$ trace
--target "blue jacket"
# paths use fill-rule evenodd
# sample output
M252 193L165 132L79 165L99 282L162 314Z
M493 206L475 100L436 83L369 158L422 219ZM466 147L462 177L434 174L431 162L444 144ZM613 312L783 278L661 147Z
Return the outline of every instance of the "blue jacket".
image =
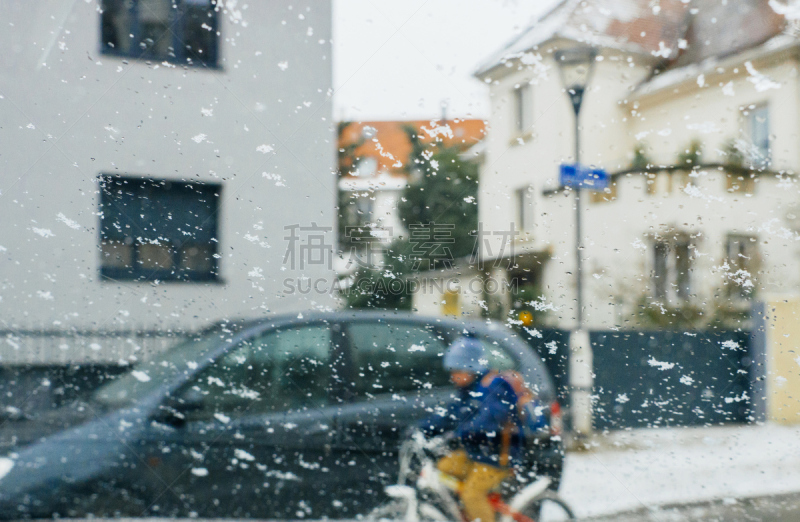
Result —
M421 422L419 427L429 436L453 431L461 442L466 452L471 460L500 467L500 459L503 429L509 421L515 425L509 446L509 464L517 463L520 456L523 440L520 435L523 431L519 417L516 413L516 395L510 384L502 378L496 376L486 387L482 383L483 375L479 375L469 386L459 389L457 397L448 406L445 414L435 413Z

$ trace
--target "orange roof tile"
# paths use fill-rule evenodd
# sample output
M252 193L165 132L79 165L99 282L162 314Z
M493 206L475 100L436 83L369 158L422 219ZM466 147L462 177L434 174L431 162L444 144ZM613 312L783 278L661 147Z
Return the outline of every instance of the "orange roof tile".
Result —
M448 119L445 124L438 120L388 121L370 121L345 124L340 129L338 140L339 147L343 148L356 143L363 139L363 143L355 149L354 156L360 158L374 158L377 162L377 172L387 172L394 175L405 175L404 167L412 147L404 128L408 126L415 128L421 141L428 144L438 141L446 147L457 146L465 150L484 138L487 126L483 120L471 119ZM342 170L350 169L349 166L341 165Z

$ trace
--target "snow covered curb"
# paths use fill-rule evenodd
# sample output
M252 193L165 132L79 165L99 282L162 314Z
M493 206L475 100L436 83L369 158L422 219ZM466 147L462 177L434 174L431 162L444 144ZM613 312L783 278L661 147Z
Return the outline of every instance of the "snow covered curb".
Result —
M595 437L588 452L572 452L568 454L560 493L573 507L579 517L592 517L644 508L731 498L747 498L800 491L800 428L768 424L731 427L646 429L617 432Z

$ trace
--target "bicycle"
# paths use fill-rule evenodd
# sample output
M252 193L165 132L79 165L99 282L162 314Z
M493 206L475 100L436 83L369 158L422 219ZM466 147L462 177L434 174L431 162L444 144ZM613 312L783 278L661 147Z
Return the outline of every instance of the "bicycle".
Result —
M385 491L391 500L373 510L365 519L370 522L385 520L415 522L467 521L458 503L457 495L461 482L456 478L443 473L436 468L436 457L446 453L449 445L447 438L439 437L428 439L420 432L414 432L401 446L399 452L400 469L397 484L386 486ZM562 520L575 518L569 505L549 488L553 480L543 475L527 485L517 473L507 480L497 490L489 493L488 499L500 522L539 522L543 520Z

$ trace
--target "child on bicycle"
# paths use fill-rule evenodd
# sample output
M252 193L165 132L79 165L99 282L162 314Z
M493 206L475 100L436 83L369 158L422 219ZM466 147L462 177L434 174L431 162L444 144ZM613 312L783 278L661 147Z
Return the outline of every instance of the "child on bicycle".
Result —
M520 457L522 441L519 435L523 431L516 410L517 397L511 385L494 372L490 373L482 343L475 338L467 336L459 338L449 346L444 357L444 365L451 375L451 380L458 389L458 395L443 414L434 414L421 422L420 428L426 435L431 436L452 431L463 447L438 460L438 469L463 481L463 486L459 493L466 514L471 521L494 522L494 512L487 498L488 493L512 473L510 468Z

